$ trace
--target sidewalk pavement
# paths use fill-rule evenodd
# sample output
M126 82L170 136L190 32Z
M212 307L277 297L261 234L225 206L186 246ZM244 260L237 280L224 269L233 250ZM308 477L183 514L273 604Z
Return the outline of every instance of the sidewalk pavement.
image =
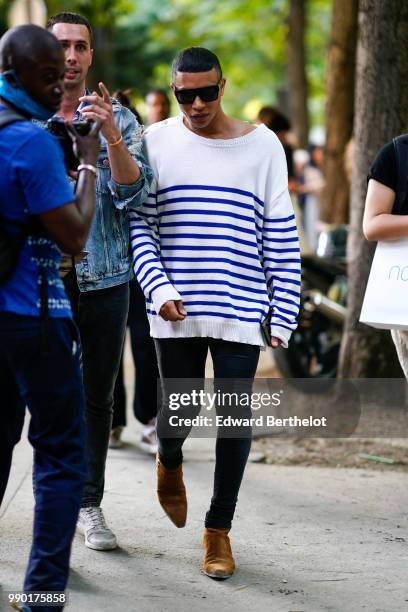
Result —
M242 487L231 538L237 565L236 574L226 582L214 581L200 573L203 520L211 496L214 440L188 440L185 445L185 479L189 503L188 523L184 529L176 529L164 514L156 500L154 459L140 451L137 444L141 432L132 417L124 434L125 448L109 451L103 508L109 524L117 535L120 545L116 551L99 552L86 549L79 534L74 539L69 588L70 603L66 609L75 612L109 612L113 610L139 612L261 612L401 612L408 609L407 565L408 559L407 511L408 503L407 475L402 472L274 466L249 462ZM10 483L1 513L0 610L8 611L7 592L21 589L29 549L33 512L33 499L31 487L31 450L25 439L16 449Z

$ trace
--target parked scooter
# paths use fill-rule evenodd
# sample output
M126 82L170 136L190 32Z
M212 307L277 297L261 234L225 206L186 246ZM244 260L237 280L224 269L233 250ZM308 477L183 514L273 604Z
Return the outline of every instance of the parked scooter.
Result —
M293 332L288 348L274 351L275 362L282 376L289 378L336 378L339 351L346 311L347 293L346 249L347 235L347 225L335 225L320 234L316 254L306 254L301 256L302 279L301 300L297 329Z

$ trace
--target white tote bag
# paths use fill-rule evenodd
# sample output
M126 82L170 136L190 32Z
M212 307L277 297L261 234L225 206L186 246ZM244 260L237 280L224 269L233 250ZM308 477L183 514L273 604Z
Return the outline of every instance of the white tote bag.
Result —
M367 285L360 318L361 322L376 328L385 329L408 329L408 237L392 241L380 241L377 246L373 260Z

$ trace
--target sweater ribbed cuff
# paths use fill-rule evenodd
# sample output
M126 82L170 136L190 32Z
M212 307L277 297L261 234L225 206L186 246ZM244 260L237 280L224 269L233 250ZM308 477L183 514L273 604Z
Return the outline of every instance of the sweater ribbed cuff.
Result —
M287 348L292 332L291 330L278 326L272 325L271 328L271 336L274 336L282 340L282 346L283 348Z
M169 282L168 284L161 286L156 289L153 289L150 295L153 305L153 307L156 313L159 314L160 308L168 301L175 300L181 300L181 296Z

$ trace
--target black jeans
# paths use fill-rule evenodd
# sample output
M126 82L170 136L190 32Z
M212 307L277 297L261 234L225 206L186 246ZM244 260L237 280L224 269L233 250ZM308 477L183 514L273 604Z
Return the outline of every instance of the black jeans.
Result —
M172 338L155 340L162 386L163 400L163 410L166 410L166 378L204 379L206 358L209 349L213 360L214 374L214 389L223 389L222 380L217 383L217 379L236 380L239 386L239 379L246 379L246 390L249 394L251 390L248 385L254 378L259 358L259 347L257 346L208 338ZM230 528L234 514L239 490L251 446L251 437L238 438L217 436L216 445L216 456L213 493L210 508L206 515L205 526L213 528ZM190 430L186 429L185 437L163 438L159 437L159 456L164 466L170 469L178 466L182 461L182 445Z
M31 417L28 438L34 449L34 481L36 489L32 546L24 586L25 591L64 591L68 579L71 544L75 529L86 472L85 455L84 398L79 359L79 340L78 331L72 320L52 318L47 321L47 335L45 344L41 334L41 323L40 318L0 313L0 386L1 408L0 431L0 503L3 498L9 475L13 450L20 439L27 405ZM36 608L40 612L63 610L61 605L53 608L45 604Z
M78 287L75 272L70 272L64 279L65 288L70 299L74 314L80 333L82 353L83 376L86 400L87 450L88 470L81 507L99 506L103 497L105 468L113 410L113 393L123 348L129 304L129 288L128 283L105 289L80 293Z
M130 333L131 347L135 370L135 385L133 403L133 411L137 420L143 424L147 424L152 418L156 417L158 407L157 388L159 373L155 348L153 339L150 335L150 328L146 312L145 297L139 285L136 280L132 280L129 285L130 291L128 322ZM114 410L112 427L126 426L126 394L124 382L123 361L123 355L114 391Z

